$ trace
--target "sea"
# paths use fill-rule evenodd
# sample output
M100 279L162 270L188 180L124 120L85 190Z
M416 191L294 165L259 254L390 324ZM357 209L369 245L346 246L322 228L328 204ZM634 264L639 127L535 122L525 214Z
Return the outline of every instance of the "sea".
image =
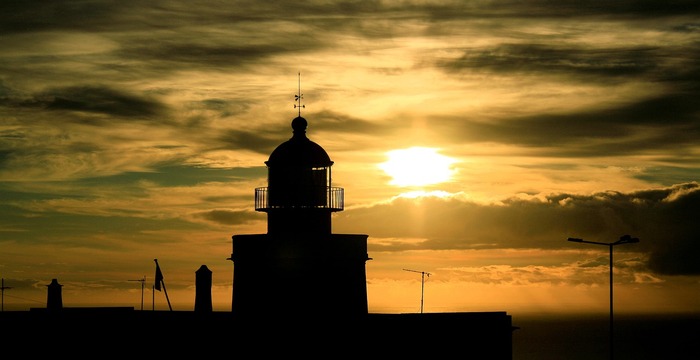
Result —
M553 314L511 314L513 326L518 328L512 333L513 360L595 360L599 359L632 360L700 360L700 312L698 313L642 314L614 314L611 327L610 314L575 314L571 315Z

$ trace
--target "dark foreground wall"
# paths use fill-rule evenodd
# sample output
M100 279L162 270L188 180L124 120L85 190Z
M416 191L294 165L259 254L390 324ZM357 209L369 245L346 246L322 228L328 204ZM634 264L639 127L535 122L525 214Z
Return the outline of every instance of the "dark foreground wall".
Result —
M221 357L225 359L279 356L298 356L333 359L342 357L409 356L413 358L424 356L434 359L458 358L463 359L512 359L512 334L515 329L511 322L511 316L503 312L401 314L370 314L365 317L338 319L331 315L314 317L238 319L228 312L203 313L172 311L138 311L128 308L64 308L59 311L36 309L26 312L0 312L1 339L5 349L20 347L27 351L26 355L67 356L71 358L109 359L148 355L205 358Z

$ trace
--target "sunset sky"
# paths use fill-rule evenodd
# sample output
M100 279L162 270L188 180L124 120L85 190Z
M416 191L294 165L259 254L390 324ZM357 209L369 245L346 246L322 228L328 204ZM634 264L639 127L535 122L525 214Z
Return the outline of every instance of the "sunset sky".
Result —
M205 1L3 0L0 6L0 273L4 281L4 309L22 310L46 306L47 286L55 277L62 286L64 306L140 306L144 280L145 308L168 309L164 292L152 292L156 258L159 262L173 310L193 310L195 271L205 264L212 272L214 310L230 311L233 267L231 235L266 233L267 214L254 211L254 188L268 185L265 162L273 150L292 136L291 121L300 113L308 121L307 136L326 150L332 161L333 186L345 188L345 210L333 214L333 233L368 235L367 285L369 312L420 312L422 274L407 270L424 271L424 312L465 311L505 311L509 313L609 311L609 248L566 240L571 237L610 244L628 233L641 242L614 247L614 288L616 312L700 311L700 1L430 1ZM300 87L304 109L293 106Z

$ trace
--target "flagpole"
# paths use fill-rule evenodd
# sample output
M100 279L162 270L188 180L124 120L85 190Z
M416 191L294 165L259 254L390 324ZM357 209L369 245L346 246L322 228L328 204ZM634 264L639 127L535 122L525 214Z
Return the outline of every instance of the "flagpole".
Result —
M164 292L167 300L170 311L172 311L172 307L168 296L166 286L165 288L164 278L160 269L157 258L153 260L156 264L156 283L154 286L155 289L160 290L161 285L162 287Z
M165 292L166 299L168 303L169 309L171 312L172 310L172 308L168 295L165 285L164 280L162 283L164 294Z

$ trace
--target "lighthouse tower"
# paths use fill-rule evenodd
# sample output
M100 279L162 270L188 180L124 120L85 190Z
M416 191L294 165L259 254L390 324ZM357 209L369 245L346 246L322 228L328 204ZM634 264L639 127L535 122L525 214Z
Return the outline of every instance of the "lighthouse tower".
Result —
M232 235L233 286L232 297L232 312L236 317L257 319L269 317L321 318L356 317L368 314L365 264L369 258L367 252L367 234L332 234L331 213L342 211L344 206L344 189L332 186L331 168L333 163L324 149L306 136L307 120L299 115L291 121L292 137L278 146L265 163L268 169L268 187L255 188L255 210L267 213L267 234ZM300 94L295 97L300 103Z

